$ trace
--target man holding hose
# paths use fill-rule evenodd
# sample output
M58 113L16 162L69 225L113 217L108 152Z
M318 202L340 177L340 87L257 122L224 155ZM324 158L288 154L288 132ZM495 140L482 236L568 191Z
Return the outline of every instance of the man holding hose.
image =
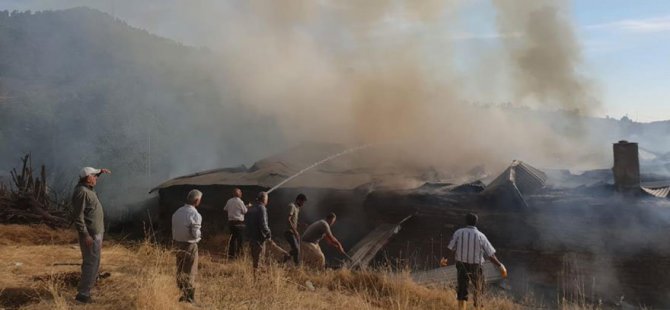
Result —
M328 244L337 249L339 253L348 258L348 256L342 245L332 233L331 230L331 226L335 224L336 218L335 213L330 213L326 218L315 222L308 227L303 234L301 240L301 244L302 260L305 266L306 266L318 269L325 269L325 257L320 247L319 243L324 237Z

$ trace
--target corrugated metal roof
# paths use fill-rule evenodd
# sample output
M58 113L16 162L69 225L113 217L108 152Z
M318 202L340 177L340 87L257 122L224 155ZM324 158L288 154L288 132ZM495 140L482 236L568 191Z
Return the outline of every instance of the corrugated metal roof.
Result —
M670 194L670 180L658 180L652 181L641 182L641 189L645 192L653 196L660 198L667 198Z
M286 183L283 187L294 188L323 188L345 190L352 190L366 186L372 185L376 188L407 189L419 187L427 181L433 181L426 177L437 173L429 167L421 167L399 164L393 161L401 156L388 160L383 156L391 156L382 152L376 152L375 158L354 154L336 158L308 171L296 178ZM186 185L200 186L215 185L246 186L255 186L270 188L313 163L347 148L337 144L303 144L276 155L258 161L250 168L241 167L209 170L168 180L154 188L151 192L156 190L173 186Z
M543 172L521 161L514 160L510 166L501 174L488 185L484 191L486 193L497 190L499 187L506 186L510 184L514 185L522 195L530 194L544 187L548 176Z
M350 250L351 261L347 262L346 266L351 269L354 268L366 268L369 263L386 244L390 238L399 232L403 223L412 217L408 216L397 224L383 224L377 227L371 232L369 233Z
M667 198L670 193L670 185L669 187L655 188L650 188L642 186L641 188L646 192L656 197L661 198Z
M200 174L189 177L180 177L165 182L156 187L152 191L163 188L180 185L198 185L202 186L211 185L252 186L257 186L267 188L271 187L285 179L293 173L293 170L278 167L248 172L233 173L222 171ZM344 174L346 173L325 173L317 171L311 171L303 174L299 179L293 180L284 185L284 187L304 187L341 189L352 190L358 187L373 182L372 176L368 174L358 173Z
M432 287L445 287L457 284L457 271L455 265L448 266L426 271L414 272L411 275L414 281L419 284ZM488 261L482 265L485 281L487 283L498 281L503 279L498 268Z

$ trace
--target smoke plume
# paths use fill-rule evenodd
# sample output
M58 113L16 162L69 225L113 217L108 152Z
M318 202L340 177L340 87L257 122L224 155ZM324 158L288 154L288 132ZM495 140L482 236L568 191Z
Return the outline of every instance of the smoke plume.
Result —
M351 1L291 4L260 1L228 8L236 12L233 23L238 26L223 31L217 50L222 52L223 81L235 89L241 101L256 107L258 112L277 118L288 143L309 140L363 143L386 141L402 141L411 149L418 149L413 155L419 161L456 169L482 164L501 165L516 157L545 164L584 162L584 158L601 152L589 147L589 136L579 129L579 140L571 127L582 127L569 116L550 124L530 115L523 117L494 108L484 109L465 104L468 99L460 89L465 78L477 73L455 70L454 40L449 39L449 30L458 26L454 22L464 2L379 1L362 3ZM503 49L495 61L511 66L506 84L514 85L514 104L546 109L562 109L587 113L592 110L594 100L588 82L579 74L580 58L579 46L568 21L558 9L543 4L494 1L501 34L516 33L511 39L503 39ZM428 54L439 54L441 61L437 64ZM586 161L597 162L603 158L598 155ZM571 144L579 145L583 152L575 151Z
M559 108L587 113L592 110L593 95L587 79L582 76L579 47L567 15L567 4L543 1L494 1L502 46L494 47L478 68L508 68L504 73L461 68L456 50L469 42L458 39L459 21L470 2L457 0L445 1L374 0L370 1L222 1L177 2L83 1L33 1L33 9L59 9L77 5L88 5L127 20L129 24L194 45L207 47L207 58L197 61L206 65L190 66L210 78L190 82L189 75L170 75L184 84L191 83L197 87L185 87L176 97L165 98L162 89L138 101L152 118L137 115L136 127L125 126L122 141L132 141L147 154L161 154L161 160L141 164L149 175L147 184L160 182L152 171L160 171L162 179L200 170L251 162L304 141L357 143L402 142L398 155L408 161L438 167L457 175L484 164L492 173L515 158L540 166L605 166L604 148L592 146L602 144L571 115L553 114L548 116L521 108L511 109L490 104L484 107L464 103L472 100L464 89L488 93L490 88L478 83L491 75L500 76L500 84L513 86L513 97L494 98L492 103L512 101L516 107ZM219 104L226 112L216 112L221 121L212 122L211 106ZM179 103L179 113L160 108L167 101ZM198 92L214 83L219 95ZM92 128L91 137L109 136ZM148 119L165 128L161 130L152 129ZM49 61L58 62L61 57L52 54ZM142 49L129 46L127 50L142 53ZM157 139L169 131L171 139ZM184 117L199 125L193 127Z
M581 71L582 59L580 45L568 18L568 1L493 0L497 13L498 30L501 35L516 34L518 39L503 41L513 72L513 83L517 100L523 102L536 102L536 104L561 108L587 115L598 103L592 92L592 87Z

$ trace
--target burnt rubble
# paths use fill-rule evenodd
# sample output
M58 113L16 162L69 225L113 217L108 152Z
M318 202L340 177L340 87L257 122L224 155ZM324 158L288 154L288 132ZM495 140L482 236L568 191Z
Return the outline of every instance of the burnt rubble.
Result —
M272 193L268 210L274 235L280 235L286 228L285 220L286 205L299 193L306 193L310 200L300 217L307 222L318 220L330 212L338 213L338 220L333 230L354 260L345 264L351 268L373 268L379 266L414 270L416 278L436 282L434 275L448 273L448 269L438 268L440 259L448 255L447 245L454 231L463 226L463 216L468 212L478 212L481 230L486 233L510 271L509 283L513 293L520 293L519 288L535 288L537 296L553 301L558 290L568 296L580 288L570 281L577 279L590 279L586 297L612 300L625 294L630 301L656 306L670 306L665 299L670 283L670 279L655 277L660 273L670 273L670 244L665 236L670 229L670 206L664 184L665 174L647 174L647 163L642 163L638 186L617 190L613 170L606 169L578 172L563 170L542 170L522 161L515 160L487 186L481 180L472 180L461 184L441 181L438 173L394 172L394 181L366 185L365 179L378 183L382 174L361 168L349 169L348 163L333 163ZM241 187L247 197L254 197L257 192L268 189L272 183L236 183L254 173L260 181L276 175L277 168L283 177L298 169L287 163L277 164L265 159L254 171L233 173L247 173L244 178L230 178L230 171L222 178L199 173L190 183L189 178L174 179L159 187L162 214L167 218L180 204L187 191L194 187L204 191L202 213L206 222L202 228L213 234L224 231L222 206L233 187ZM341 266L344 258L327 247L323 247L330 266ZM202 178L225 180L218 183L205 183ZM326 178L315 186L311 182L312 177ZM437 277L444 279L437 284L448 285L451 277ZM347 181L333 188L324 185ZM420 179L420 175L431 175L430 179ZM388 184L405 184L402 188ZM492 275L491 282L500 280Z

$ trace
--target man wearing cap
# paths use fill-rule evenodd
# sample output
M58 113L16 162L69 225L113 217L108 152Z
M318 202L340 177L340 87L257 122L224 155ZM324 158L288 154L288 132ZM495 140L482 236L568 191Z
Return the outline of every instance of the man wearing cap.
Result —
M102 206L94 190L99 176L104 173L112 173L107 169L98 169L90 167L85 167L80 170L79 177L79 181L74 190L72 197L72 203L74 215L75 225L78 232L80 248L82 255L81 276L78 288L78 293L75 298L78 302L87 303L92 302L90 293L96 282L100 266L101 250L104 231L104 215Z
M176 254L177 284L181 292L180 302L195 303L195 278L197 274L198 264L198 248L197 244L201 239L201 233L202 217L199 213L196 208L200 205L203 194L199 190L193 189L187 195L186 202L183 206L176 210L172 217L172 234Z

